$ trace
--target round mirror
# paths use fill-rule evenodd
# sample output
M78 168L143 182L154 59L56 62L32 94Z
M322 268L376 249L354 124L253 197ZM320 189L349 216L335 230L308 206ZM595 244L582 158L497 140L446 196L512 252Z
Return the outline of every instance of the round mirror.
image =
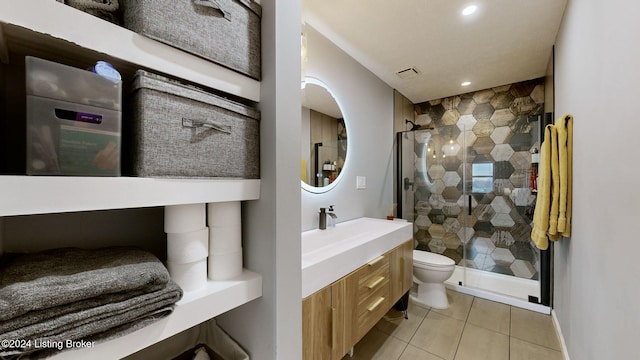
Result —
M302 85L302 92L301 161L301 180L302 188L310 192L321 193L332 189L337 183L345 165L347 153L347 131L343 113L335 97L326 84L316 78L306 77Z

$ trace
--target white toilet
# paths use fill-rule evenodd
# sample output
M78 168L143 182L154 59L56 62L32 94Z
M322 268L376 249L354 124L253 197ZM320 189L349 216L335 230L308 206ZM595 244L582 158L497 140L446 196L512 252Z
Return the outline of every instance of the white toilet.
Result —
M455 266L454 260L442 255L425 251L413 250L413 277L414 281L417 285L417 291L411 293L413 301L423 305L437 309L447 309L449 306L444 283L453 273Z

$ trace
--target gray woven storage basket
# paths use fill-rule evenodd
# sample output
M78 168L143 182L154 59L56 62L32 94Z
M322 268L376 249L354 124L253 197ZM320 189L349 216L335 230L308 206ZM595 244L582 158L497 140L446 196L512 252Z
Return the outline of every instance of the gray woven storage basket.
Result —
M131 30L210 60L258 80L261 75L261 37L260 33L261 7L252 0L120 0L120 4L123 9L124 26Z
M123 134L125 150L125 165L132 175L147 177L210 177L255 179L260 177L259 160L259 111L253 108L209 93L197 88L185 85L139 69L136 74L132 88L127 118L123 120Z

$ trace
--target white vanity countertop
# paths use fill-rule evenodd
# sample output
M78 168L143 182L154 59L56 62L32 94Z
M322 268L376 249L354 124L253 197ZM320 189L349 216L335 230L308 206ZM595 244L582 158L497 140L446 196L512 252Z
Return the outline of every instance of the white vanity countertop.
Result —
M324 230L313 229L302 233L302 295L303 299L346 275L379 256L412 238L412 223L400 220L391 221L387 220L363 217L337 224Z

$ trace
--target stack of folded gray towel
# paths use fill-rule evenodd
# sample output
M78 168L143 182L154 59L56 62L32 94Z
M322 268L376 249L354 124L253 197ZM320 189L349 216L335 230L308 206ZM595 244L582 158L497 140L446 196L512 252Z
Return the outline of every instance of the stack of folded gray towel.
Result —
M98 342L124 335L147 325L171 313L174 305L182 296L182 289L171 280L166 267L153 255L140 249L125 247L114 247L94 250L71 248L56 249L32 254L5 254L0 259L0 352L0 358L34 358L50 355L52 351L61 350L50 344L66 344L70 341Z

